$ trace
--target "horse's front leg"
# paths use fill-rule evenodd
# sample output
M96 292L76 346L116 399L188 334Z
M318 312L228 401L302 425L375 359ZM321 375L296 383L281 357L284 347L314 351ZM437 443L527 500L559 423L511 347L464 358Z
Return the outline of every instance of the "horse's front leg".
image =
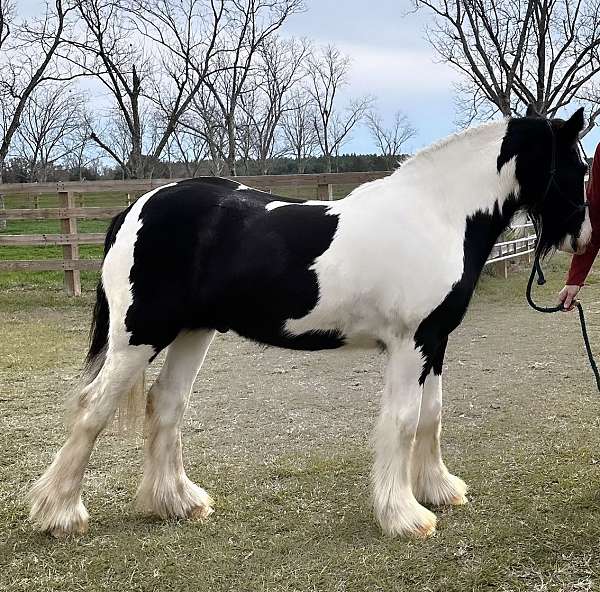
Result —
M411 469L414 495L420 502L433 505L458 505L466 503L466 485L461 479L449 473L442 459L440 438L441 432L442 400L442 368L447 342L447 338L440 341L430 362L431 367L425 379L415 446Z
M415 348L414 341L406 341L390 344L388 351L389 356L380 414L374 435L375 459L372 476L374 492L374 507L377 518L384 532L390 535L426 537L435 532L436 518L434 514L419 504L413 495L411 483L411 460L419 418L422 390L419 380L423 370L423 356Z

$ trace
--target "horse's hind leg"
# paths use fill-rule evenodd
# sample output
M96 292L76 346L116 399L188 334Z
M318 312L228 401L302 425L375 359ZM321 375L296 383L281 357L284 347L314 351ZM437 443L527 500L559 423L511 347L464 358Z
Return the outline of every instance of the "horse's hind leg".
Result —
M193 384L214 336L214 330L183 331L170 345L163 368L149 392L146 413L146 442L144 475L137 494L138 507L164 518L178 517L183 518L206 518L212 512L210 495L187 478L183 463L181 436L181 425Z
M82 479L97 437L113 415L121 398L131 390L141 378L154 350L149 346L125 346L119 350L109 350L101 370L93 381L82 390L78 400L69 437L47 470L34 485L29 493L31 508L30 517L38 529L58 537L83 533L87 529L88 513L81 500Z
M414 496L421 502L432 505L458 505L466 503L466 485L461 479L449 473L442 459L440 438L441 432L442 398L442 368L447 340L444 340L439 346L430 370L425 380L411 469Z

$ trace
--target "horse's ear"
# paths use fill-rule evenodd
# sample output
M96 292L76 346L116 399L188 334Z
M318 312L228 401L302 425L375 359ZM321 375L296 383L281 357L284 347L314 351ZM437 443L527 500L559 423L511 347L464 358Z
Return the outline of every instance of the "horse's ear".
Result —
M530 103L527 108L526 113L526 117L541 118L540 114L534 106L534 105Z
M583 129L585 124L584 113L584 108L580 107L568 120L566 120L560 131L561 135L566 142L575 143L579 139L579 135Z

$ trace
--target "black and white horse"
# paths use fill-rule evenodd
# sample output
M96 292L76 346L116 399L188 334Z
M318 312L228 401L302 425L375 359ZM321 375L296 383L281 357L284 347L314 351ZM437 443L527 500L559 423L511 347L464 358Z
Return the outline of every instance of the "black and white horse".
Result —
M525 117L484 125L452 136L417 154L389 177L362 185L342 201L293 203L221 178L199 178L169 184L146 194L114 219L107 234L101 284L98 288L90 350L70 436L30 493L32 520L40 530L63 536L86 531L88 514L81 500L82 478L96 438L113 415L120 399L138 383L145 369L158 353L168 347L165 364L148 394L146 410L147 432L145 469L137 496L140 506L162 517L207 517L212 511L210 495L187 478L182 459L181 424L191 389L215 333L229 331L265 344L303 350L367 347L384 348L388 359L381 409L374 436L373 501L377 518L386 534L427 536L435 530L436 516L422 505L462 504L466 502L464 481L448 472L440 453L442 393L441 373L448 336L461 323L483 266L496 240L516 212L525 211L535 219L541 232L539 247L545 254L555 248L580 252L592 233L584 204L584 165L576 143L584 123L581 109L567 121Z

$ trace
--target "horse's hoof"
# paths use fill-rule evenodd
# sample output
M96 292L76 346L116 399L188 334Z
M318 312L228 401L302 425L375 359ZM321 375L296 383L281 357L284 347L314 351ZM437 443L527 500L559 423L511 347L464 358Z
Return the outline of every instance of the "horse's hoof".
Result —
M393 507L384 507L381 511L376 509L376 513L383 532L389 536L395 537L425 539L430 536L435 532L437 519L434 513L422 506L413 498L406 500L401 500Z
M435 534L436 528L436 524L434 521L432 524L424 525L419 527L415 533L415 537L419 539L425 539Z
M87 522L83 523L75 524L68 528L60 527L53 528L45 532L47 532L50 536L60 540L64 540L71 537L76 537L84 535L87 532L88 528Z
M468 499L466 495L462 494L464 495L457 495L450 499L449 504L455 506L459 506L464 505L468 503Z
M209 505L201 504L191 509L189 515L189 519L195 521L203 521L209 518L209 517L215 510Z

